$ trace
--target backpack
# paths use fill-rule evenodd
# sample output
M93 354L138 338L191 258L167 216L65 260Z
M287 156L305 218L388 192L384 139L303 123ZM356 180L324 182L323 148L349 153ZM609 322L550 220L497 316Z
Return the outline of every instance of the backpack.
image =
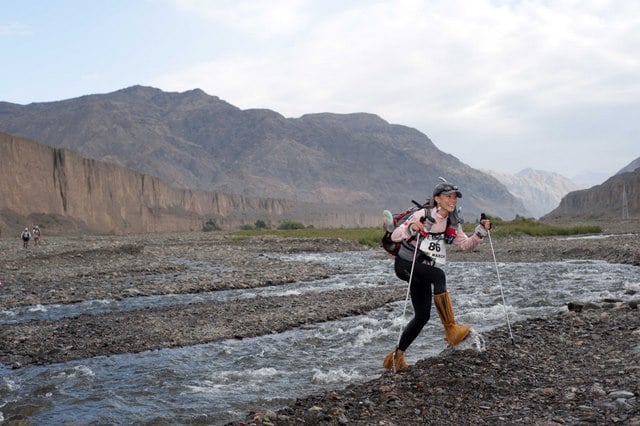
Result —
M381 240L381 246L388 253L393 256L397 256L401 243L402 242L396 242L391 239L391 235L394 230L408 219L412 214L421 209L425 209L433 207L432 199L427 199L425 203L421 204L412 199L413 206L399 213L393 214L388 210L383 211L384 234Z

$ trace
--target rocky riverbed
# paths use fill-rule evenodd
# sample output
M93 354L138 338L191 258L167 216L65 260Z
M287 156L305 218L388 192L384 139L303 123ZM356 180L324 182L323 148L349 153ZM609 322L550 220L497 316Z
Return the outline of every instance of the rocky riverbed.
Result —
M444 424L581 424L640 424L640 412L635 398L639 395L640 327L637 305L620 305L610 302L596 309L514 324L515 346L505 337L505 329L489 332L486 352L461 352L421 361L408 370L395 375L387 374L372 382L313 397L299 399L279 413L255 413L239 424ZM133 236L44 238L41 248L21 249L19 240L0 238L2 257L0 265L0 310L35 304L74 303L94 299L117 299L145 295L207 292L226 289L259 287L320 278L342 273L339 267L279 260L275 253L355 251L368 249L350 241L320 239L240 238L219 232ZM359 314L404 298L404 288L382 284L374 289L344 290L295 296L269 297L214 303L199 303L75 317L56 320L3 325L0 334L0 361L15 368L31 364L45 364L102 355L134 352L267 334L313 323ZM635 233L624 233L609 237L573 238L536 238L522 237L491 240L498 262L529 262L572 259L597 259L640 266L640 246ZM450 254L453 261L494 261L489 240L472 252Z
M258 424L297 425L303 424L364 425L595 425L615 424L640 425L640 317L637 307L607 305L599 308L589 311L566 313L548 318L524 321L513 325L514 346L506 329L497 329L485 334L486 351L465 350L423 360L396 374L389 372L370 382L297 400L278 412L253 413L238 425Z

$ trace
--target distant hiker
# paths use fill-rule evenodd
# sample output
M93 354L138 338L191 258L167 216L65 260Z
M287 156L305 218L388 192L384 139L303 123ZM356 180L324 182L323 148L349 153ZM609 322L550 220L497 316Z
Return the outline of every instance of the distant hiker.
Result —
M446 245L455 244L460 249L465 251L474 249L486 235L491 226L489 219L482 219L472 236L467 236L463 231L457 209L457 199L463 197L458 187L441 178L442 182L437 184L433 190L432 201L429 206L418 210L392 232L391 239L401 243L394 265L396 275L401 279L408 282L411 275L411 281L409 289L414 310L414 316L402 332L396 349L387 354L383 362L383 368L395 370L409 367L403 354L419 334L430 318L433 286L433 299L445 331L445 340L451 345L458 345L470 331L471 325L458 325L455 320L451 299L446 287L446 276L441 267L446 262ZM420 249L416 250L416 240Z
M23 248L28 248L28 244L31 237L31 235L28 229L28 227L27 227L22 231L21 236L23 243Z
M40 247L40 239L41 233L40 229L38 225L35 225L33 229L32 228L32 233L34 241L34 246L38 247L39 245Z

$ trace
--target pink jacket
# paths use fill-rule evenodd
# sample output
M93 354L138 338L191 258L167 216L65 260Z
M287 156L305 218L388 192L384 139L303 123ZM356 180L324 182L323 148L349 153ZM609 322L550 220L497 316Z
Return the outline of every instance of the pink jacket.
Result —
M391 239L396 242L399 242L403 240L408 239L412 236L409 226L418 221L425 216L425 209L419 209L403 223L392 232ZM456 236L453 241L454 244L464 251L471 250L478 246L482 239L480 236L474 233L472 236L467 236L463 231L462 227L459 223L456 230ZM441 233L445 231L447 226L447 218L442 218L436 211L435 207L431 209L431 216L436 220L429 232L432 233ZM415 246L415 240L410 243Z

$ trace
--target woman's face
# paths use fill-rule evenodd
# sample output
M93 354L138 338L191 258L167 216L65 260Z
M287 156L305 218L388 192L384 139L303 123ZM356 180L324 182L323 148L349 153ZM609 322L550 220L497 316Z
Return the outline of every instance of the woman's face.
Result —
M434 197L438 207L443 209L450 213L454 212L456 208L458 198L456 192L448 194L442 194Z

